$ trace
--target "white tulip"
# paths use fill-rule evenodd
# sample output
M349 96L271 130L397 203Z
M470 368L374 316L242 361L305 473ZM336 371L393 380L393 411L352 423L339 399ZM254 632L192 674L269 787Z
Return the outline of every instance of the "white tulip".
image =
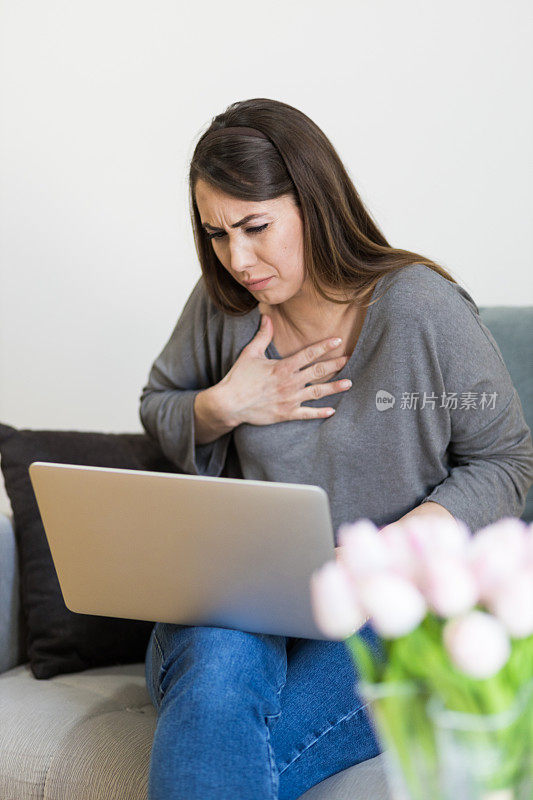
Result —
M345 639L357 630L364 623L366 618L354 594L349 577L341 564L332 561L325 564L313 573L310 586L311 592L311 601L314 618L319 629L331 639L338 640Z
M489 606L491 611L503 624L511 637L516 638L523 638L533 634L533 566L522 570L510 578L508 582L504 583L492 599Z
M480 599L488 603L503 584L513 577L522 566L526 559L527 553L527 525L519 519L508 517L500 520L477 531L470 541L468 551L468 560L471 571L477 581Z
M379 635L385 638L393 638L405 635L417 627L424 617L427 609L424 597L412 583L399 575L391 572L383 572L378 574L372 574L361 581L358 585L360 600L365 614L372 616L372 626Z
M443 641L453 663L459 670L472 677L480 679L488 678L496 674L508 660L511 651L509 637L502 623L493 616L480 610L474 609L465 615L452 619L445 623L443 630Z
M478 587L466 564L458 558L443 554L426 559L425 568L420 580L419 587L424 595L429 606L440 616L446 618L454 617L471 610L478 600Z
M340 548L339 556L352 577L356 580L372 572L381 570L386 568L390 558L388 552L376 526L369 519L362 519L354 523L343 523L338 530L338 540Z

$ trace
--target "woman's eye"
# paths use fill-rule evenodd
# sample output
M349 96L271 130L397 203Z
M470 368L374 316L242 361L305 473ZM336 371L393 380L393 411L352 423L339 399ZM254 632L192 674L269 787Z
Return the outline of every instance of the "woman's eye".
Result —
M261 226L246 229L246 233L251 233L253 234L258 233L264 230L268 227L268 223ZM207 239L216 239L220 238L225 235L225 232L216 232L218 233L207 234Z

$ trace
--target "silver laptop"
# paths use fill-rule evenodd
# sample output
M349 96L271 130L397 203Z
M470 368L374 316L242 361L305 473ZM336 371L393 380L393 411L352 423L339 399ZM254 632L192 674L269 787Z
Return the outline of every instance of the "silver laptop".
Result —
M333 530L327 493L319 486L211 477L53 463L36 461L30 465L29 472L65 603L71 612L192 625L207 625L302 638L325 639L313 619L309 581L314 570L335 557Z

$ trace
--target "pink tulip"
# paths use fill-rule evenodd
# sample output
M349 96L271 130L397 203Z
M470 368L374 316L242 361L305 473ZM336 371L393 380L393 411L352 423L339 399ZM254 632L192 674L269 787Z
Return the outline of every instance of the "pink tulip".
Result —
M376 526L369 519L362 519L354 523L343 523L338 530L338 541L341 549L339 555L353 579L356 580L370 573L384 569L389 565L389 555Z
M512 576L508 581L501 586L498 592L494 594L489 605L491 611L503 624L511 637L516 638L523 638L533 634L533 566L528 566Z
M523 564L527 555L527 527L524 522L516 518L508 517L500 520L476 532L469 543L468 558L471 571L477 583L480 599L484 602L489 603L499 590L501 586L514 576Z
M436 514L422 517L408 517L399 523L406 531L411 546L420 558L441 553L452 555L460 558L464 557L471 537L468 528L464 522L450 518L444 518Z
M525 551L524 566L528 566L533 567L533 522L527 526L525 533Z
M399 575L390 572L372 573L358 583L360 601L365 613L372 617L372 626L379 635L385 638L393 638L405 635L417 627L426 614L426 604L423 596L413 584Z
M452 661L457 668L471 677L483 679L494 675L502 668L509 658L511 648L508 635L502 623L493 616L482 611L475 609L462 616L457 617L445 623L443 630L443 640L447 651Z
M440 616L444 618L453 617L467 612L478 602L478 590L477 585L464 560L457 557L444 554L438 554L430 558L426 558L425 567L418 584L430 607Z
M391 562L390 566L391 570L413 582L420 589L425 582L425 562L441 555L453 557L457 560L464 559L470 537L469 530L463 522L451 519L444 519L438 515L434 514L423 517L409 517L384 528L380 533L389 551Z
M320 630L331 639L339 640L344 639L352 634L365 622L366 618L354 594L350 580L344 567L338 562L328 562L313 573L310 586L311 590L311 601L314 618Z
M405 528L404 529L400 523L386 526L379 534L389 555L389 560L390 570L408 580L417 584L420 576L421 562L411 545Z

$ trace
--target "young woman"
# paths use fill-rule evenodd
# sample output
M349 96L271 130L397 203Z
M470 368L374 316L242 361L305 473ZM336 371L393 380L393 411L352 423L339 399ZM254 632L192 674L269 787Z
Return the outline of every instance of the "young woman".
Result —
M380 527L414 515L435 514L463 520L473 531L506 515L520 516L533 478L533 445L519 399L495 341L481 321L474 300L441 266L416 253L392 247L371 219L334 148L316 124L294 106L261 97L233 104L215 119L196 145L190 168L190 196L193 231L202 272L165 347L155 361L141 395L140 414L144 429L158 441L164 453L185 473L321 485L328 492L335 534L340 524L367 517ZM146 682L158 714L149 775L149 800L293 800L328 776L380 753L356 684L357 677L344 642L297 639L218 628L156 623L146 654ZM361 631L373 648L380 645L368 622Z

